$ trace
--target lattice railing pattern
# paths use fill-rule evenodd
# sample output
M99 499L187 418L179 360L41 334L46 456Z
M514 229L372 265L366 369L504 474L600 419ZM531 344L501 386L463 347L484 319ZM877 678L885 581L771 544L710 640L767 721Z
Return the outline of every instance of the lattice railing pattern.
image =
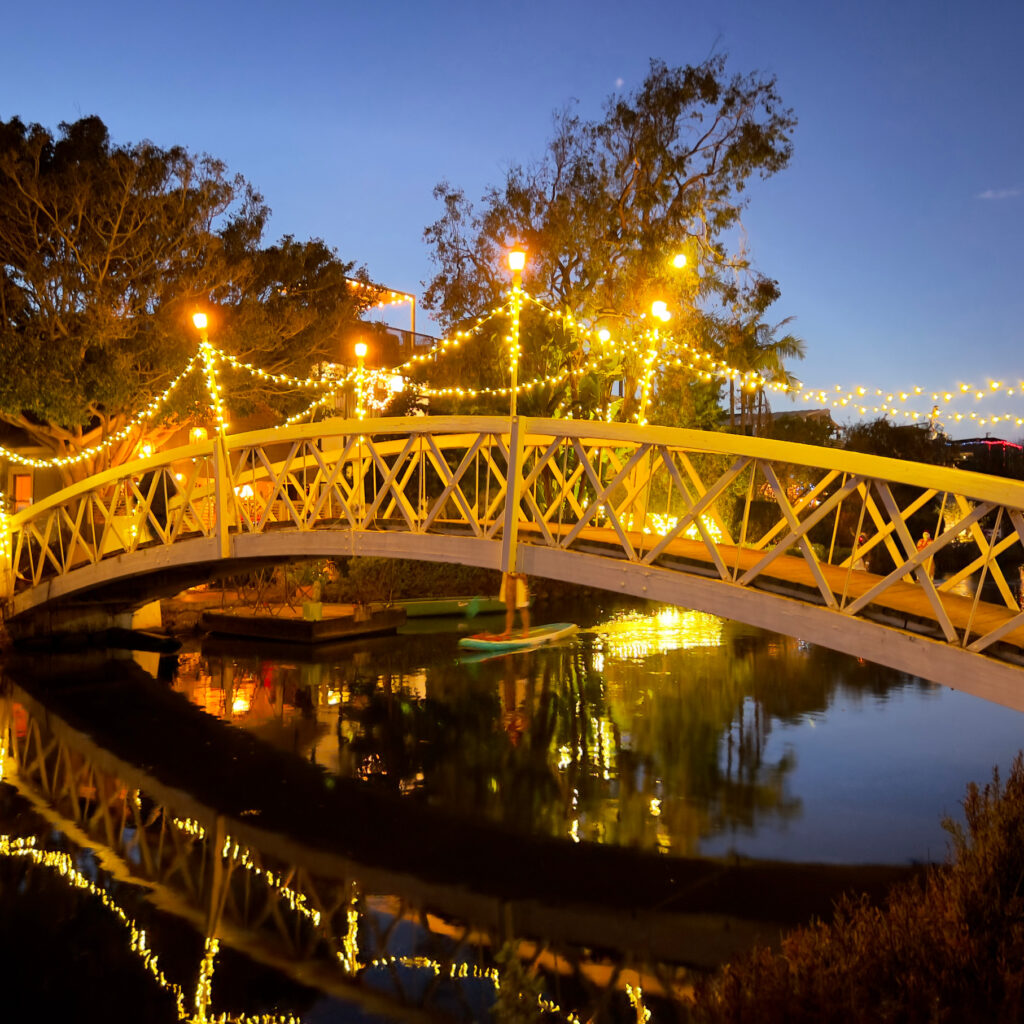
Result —
M1001 656L1024 647L1020 567L1024 560L1024 483L842 451L718 433L567 421L455 417L326 422L221 439L110 471L12 516L7 589L10 594L117 556L197 538L219 539L220 556L231 557L231 537L285 530L458 535L501 543L500 567L512 566L523 544L584 553L645 570L655 568L717 580L732 587L781 591L848 617L897 615L950 644Z

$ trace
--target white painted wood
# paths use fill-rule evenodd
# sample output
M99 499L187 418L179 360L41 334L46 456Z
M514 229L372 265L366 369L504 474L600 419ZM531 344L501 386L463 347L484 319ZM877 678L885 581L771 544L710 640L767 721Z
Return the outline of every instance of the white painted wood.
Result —
M669 577L680 594L711 587L709 602L737 606L729 615L789 633L766 609L781 600L764 592L782 581L812 579L825 605L836 605L834 572L813 553L808 532L854 491L861 494L871 537L862 552L884 545L897 567L840 612L786 598L804 609L798 621L828 622L828 628L870 638L892 628L864 618L886 615L903 580L914 574L928 603L922 614L934 620L954 649L964 622L954 624L941 598L957 581L933 584L921 564L967 529L982 561L998 571L994 556L1024 542L1024 483L757 438L632 425L486 417L428 417L361 421L335 420L214 440L110 470L10 517L15 595L6 610L15 616L111 584L170 569L212 573L253 560L354 554L417 558L527 571L558 578L654 597L647 581ZM753 561L733 545L731 571L702 518L706 515L725 530L724 504L737 488L752 492L754 465L773 488L776 520L748 545L764 554ZM907 530L907 519L941 489L960 511L960 524L944 530L922 554ZM995 665L1020 621L990 605L978 608L987 636L963 653ZM677 497L684 506L668 536L648 542L646 513L655 492L667 503ZM821 472L808 493L789 503L773 463L798 463ZM183 477L167 510L156 506L157 489L146 473L179 468ZM991 544L978 522L992 509L1008 514L1014 529ZM718 579L710 579L681 536L695 522L705 546L696 557L710 560ZM784 573L775 564L793 541L802 547L803 565L787 561ZM595 535L591 522L602 505L610 544ZM551 567L560 555L571 556L575 575L560 575ZM895 482L916 490L900 509L891 490ZM1003 604L1017 614L1014 595L999 573ZM664 567L679 548L692 563ZM821 498L842 471L847 485ZM426 476L437 485L424 491Z

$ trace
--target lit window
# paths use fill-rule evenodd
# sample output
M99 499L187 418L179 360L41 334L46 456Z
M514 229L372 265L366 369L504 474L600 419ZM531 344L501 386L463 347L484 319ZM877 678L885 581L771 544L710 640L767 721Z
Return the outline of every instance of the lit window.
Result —
M17 512L29 507L32 503L32 474L15 474L13 482L14 484L14 510Z

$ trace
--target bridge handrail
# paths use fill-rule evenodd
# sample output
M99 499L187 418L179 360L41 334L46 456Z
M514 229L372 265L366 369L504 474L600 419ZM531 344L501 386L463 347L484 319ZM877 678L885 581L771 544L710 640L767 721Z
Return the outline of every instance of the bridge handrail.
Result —
M11 516L10 521L12 532L20 528L26 523L60 505L90 492L97 490L126 477L143 475L151 471L160 469L178 462L212 455L216 441L209 440L165 450L143 459L122 463L76 482L35 502Z
M970 497L1024 510L1024 481L837 448L822 448L801 443L721 432L629 424L520 417L521 430L528 436L618 442L624 445L663 445L677 449L780 462L909 484ZM356 421L337 418L293 426L286 431L275 427L226 436L228 451L333 436L396 434L403 435L509 433L508 417L391 417ZM140 476L173 463L215 454L216 439L210 439L118 465L73 484L7 517L11 532L60 504L128 476Z
M716 431L703 431L684 428L574 420L519 417L521 430L527 436L618 442L627 445L651 444L712 454L742 456L878 478L950 492L967 493L972 497L1024 509L1024 481L884 456L869 455L840 448L825 448L801 443ZM292 428L284 438L277 427L227 437L229 450L293 439L310 439L332 434L454 434L509 433L509 417L385 417L360 421L331 419ZM969 489L962 487L966 479Z

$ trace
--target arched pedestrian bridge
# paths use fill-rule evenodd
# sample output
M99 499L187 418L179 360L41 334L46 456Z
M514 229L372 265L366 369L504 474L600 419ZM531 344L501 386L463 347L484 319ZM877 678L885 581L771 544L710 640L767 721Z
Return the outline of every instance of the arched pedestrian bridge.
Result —
M214 439L110 470L75 485L9 518L0 542L0 587L9 628L93 601L140 603L154 594L268 561L353 555L413 558L519 571L699 609L814 642L1024 708L1024 614L1020 608L1018 571L1024 557L1024 483L843 451L727 434L621 424L494 417L431 417L314 423ZM933 539L920 551L916 544L926 529Z

